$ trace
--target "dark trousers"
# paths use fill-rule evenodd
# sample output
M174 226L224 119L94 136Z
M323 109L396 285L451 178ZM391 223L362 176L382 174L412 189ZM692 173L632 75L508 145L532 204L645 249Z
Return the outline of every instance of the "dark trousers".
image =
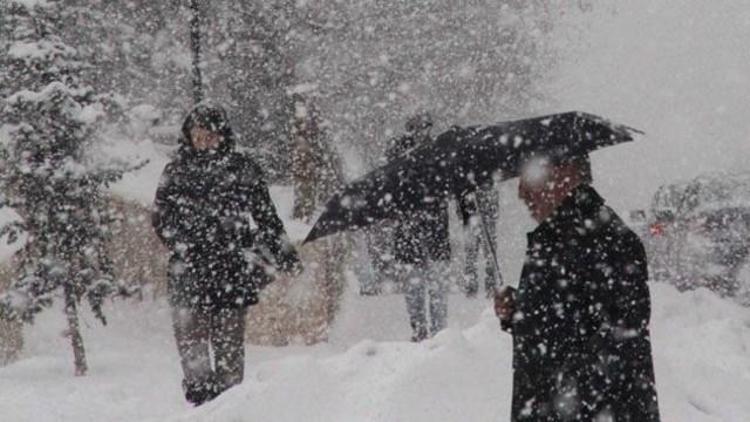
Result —
M473 296L477 294L479 290L479 279L478 268L480 264L480 248L483 256L485 277L484 282L485 293L489 295L494 292L497 283L494 262L494 258L486 237L489 235L490 241L495 242L496 230L496 225L495 220L486 217L482 221L477 215L469 224L465 229L465 278L463 288L465 293L469 296ZM483 232L486 229L488 233Z
M465 265L463 289L468 296L475 296L479 290L479 284L480 248L483 256L485 277L484 282L485 291L488 295L493 293L497 283L496 279L501 279L501 274L496 274L494 259L490 246L487 242L487 236L493 244L496 240L496 222L498 214L499 194L496 188L491 184L482 187L472 196L466 198L465 203L469 204L469 208L473 208L473 213L469 214L464 221L465 257Z
M183 388L187 400L197 405L212 399L227 389L242 382L244 374L244 338L247 308L185 308L175 307L172 312L174 333L184 375Z

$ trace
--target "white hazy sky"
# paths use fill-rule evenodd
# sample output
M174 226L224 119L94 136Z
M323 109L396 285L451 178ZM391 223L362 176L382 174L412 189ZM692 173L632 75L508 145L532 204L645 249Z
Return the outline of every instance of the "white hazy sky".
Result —
M570 35L560 38L566 46L567 58L551 87L555 110L579 109L602 115L645 131L646 135L634 143L616 147L593 154L596 185L619 211L647 206L653 193L660 184L677 179L689 178L704 172L723 170L734 171L750 170L750 2L743 0L694 1L690 0L633 0L618 3L608 0L594 13L579 17Z

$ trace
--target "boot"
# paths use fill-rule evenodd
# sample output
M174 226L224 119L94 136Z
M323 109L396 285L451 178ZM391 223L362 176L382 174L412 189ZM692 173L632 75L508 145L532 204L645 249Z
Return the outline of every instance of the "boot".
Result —
M429 338L429 333L426 327L422 325L417 325L419 326L413 326L413 333L411 339L411 341L417 343Z
M217 381L213 375L210 378L199 381L191 381L183 380L182 384L185 397L187 401L197 407L208 401L212 400L220 394L223 390L222 386Z

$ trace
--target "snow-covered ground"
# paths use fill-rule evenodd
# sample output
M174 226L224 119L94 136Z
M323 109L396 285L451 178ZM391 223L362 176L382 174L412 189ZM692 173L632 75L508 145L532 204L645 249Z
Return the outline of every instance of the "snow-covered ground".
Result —
M22 360L0 370L0 415L2 421L259 421L480 421L507 420L511 394L511 338L500 331L485 299L465 299L456 294L451 297L451 327L433 339L418 345L405 341L409 333L402 296L358 297L348 290L343 313L333 329L331 343L311 347L297 346L282 348L248 347L245 382L200 408L192 409L183 400L180 389L180 371L166 304L152 301L121 303L109 307L110 325L103 328L88 314L83 334L89 350L90 374L84 377L73 377L71 350L62 334L65 323L59 308L46 311L35 326L27 329L27 346ZM666 284L652 284L653 312L652 328L658 391L663 421L745 422L750 419L750 311L703 291L680 293Z

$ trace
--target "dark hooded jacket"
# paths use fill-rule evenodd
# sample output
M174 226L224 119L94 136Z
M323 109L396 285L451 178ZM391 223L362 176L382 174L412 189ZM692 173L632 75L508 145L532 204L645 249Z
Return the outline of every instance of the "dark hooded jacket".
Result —
M528 250L516 296L516 312L511 322L503 327L512 332L514 341L512 421L580 421L611 420L619 422L650 422L659 420L649 332L650 306L646 257L641 241L604 202L594 189L582 184L571 194L552 216L528 234Z
M411 264L424 264L427 260L442 261L449 260L451 253L449 238L449 223L448 204L444 199L431 202L424 201L421 209L404 213L396 223L393 242L395 259L398 263ZM386 153L387 160L391 161L426 142L431 142L429 136L416 133L410 133L404 136L392 139Z
M235 306L240 307L256 303L258 290L270 281L269 269L276 268L287 270L299 264L296 253L287 240L283 225L272 202L261 170L251 158L234 150L235 140L223 108L208 104L201 104L191 111L183 123L181 144L176 156L165 168L156 195L152 222L158 236L171 252L169 278L169 291L173 305L189 307ZM217 149L210 151L197 151L191 144L190 131L196 125L221 134L223 138Z

